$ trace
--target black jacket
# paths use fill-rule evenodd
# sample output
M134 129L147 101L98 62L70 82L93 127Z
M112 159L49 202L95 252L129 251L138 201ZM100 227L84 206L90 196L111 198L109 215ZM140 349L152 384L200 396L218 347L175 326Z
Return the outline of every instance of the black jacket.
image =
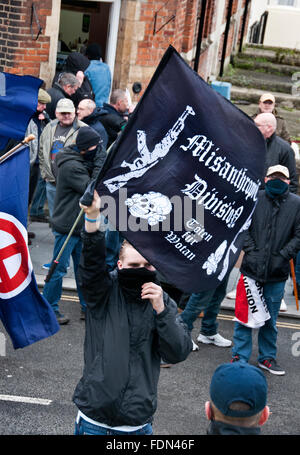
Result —
M128 121L112 106L106 103L104 103L102 108L100 112L99 119L103 125L108 135L108 142L107 147L109 147L117 138L120 131L124 128Z
M64 72L72 73L76 76L77 72L80 71L84 72L88 67L90 63L89 59L85 56L79 52L71 52L68 56L64 63L63 70L56 74L53 81L52 86L58 81L60 75ZM70 96L76 108L81 100L86 99L90 99L94 100L95 96L93 92L91 84L87 76L85 76L82 85L78 88L74 94Z
M274 133L271 137L266 140L266 146L267 150L266 155L265 168L264 177L266 174L267 169L271 166L277 165L279 164L288 168L290 175L290 192L297 194L298 182L298 178L296 168L295 154L289 143L278 136ZM264 188L264 184L260 188Z
M192 349L191 339L185 326L176 319L177 305L164 293L165 311L155 316L151 303L140 299L126 301L118 282L117 271L108 273L105 262L105 253L104 234L99 231L92 234L83 233L83 253L79 270L79 282L87 305L85 342L84 347L84 372L74 392L73 400L78 408L87 416L96 421L112 426L128 425L133 426L150 422L157 406L157 388L160 371L160 363L161 357L169 363L176 363L185 360Z
M275 199L270 198L264 189L259 192L258 202L253 215L252 222L248 231L243 247L245 253L240 270L243 274L263 283L284 281L288 278L289 272L289 260L295 256L300 248L300 197L287 191L284 195Z
M57 167L56 186L56 190L53 215L51 220L54 230L63 234L68 234L74 223L80 211L79 202L80 197L84 194L86 188L90 182L91 178L95 178L98 174L106 158L106 154L99 146L99 155L96 156L93 162L87 162L77 150L75 145L63 149L55 158L55 163ZM84 217L82 216L72 235L80 235L84 222Z
M100 119L101 119L101 109L100 107L96 107L94 111L88 116L83 118L82 121L98 132L98 133L101 137L103 141L102 145L105 150L107 149L108 137L108 135L105 128Z
M207 430L207 434L210 435L260 435L261 431L260 427L243 427L222 422L218 421L211 421L209 426Z
M55 112L57 103L60 99L65 98L71 99L71 98L62 88L56 81L49 90L47 90L48 93L51 97L51 102L46 105L46 111L49 116L51 120L56 119Z

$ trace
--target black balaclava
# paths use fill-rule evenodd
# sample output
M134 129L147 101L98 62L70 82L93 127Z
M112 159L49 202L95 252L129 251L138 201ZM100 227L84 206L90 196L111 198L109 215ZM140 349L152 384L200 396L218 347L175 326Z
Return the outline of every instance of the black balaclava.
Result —
M141 288L143 284L147 282L151 282L158 283L156 275L156 271L150 271L143 267L138 268L126 268L118 269L118 280L120 286L127 296L131 297L136 299L141 297Z

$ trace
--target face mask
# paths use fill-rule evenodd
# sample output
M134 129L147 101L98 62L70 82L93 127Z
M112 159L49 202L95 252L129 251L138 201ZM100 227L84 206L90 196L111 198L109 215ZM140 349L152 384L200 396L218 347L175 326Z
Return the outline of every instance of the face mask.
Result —
M97 150L98 149L93 149L95 150L91 150L86 152L82 155L85 160L88 161L93 161L95 157Z
M142 285L147 282L156 282L156 271L150 271L143 267L139 268L128 268L118 269L118 277L119 283L121 287L129 289L136 290L140 293Z
M266 184L266 190L271 197L275 197L283 194L287 191L288 187L288 184L280 179L272 179L274 180L269 180Z

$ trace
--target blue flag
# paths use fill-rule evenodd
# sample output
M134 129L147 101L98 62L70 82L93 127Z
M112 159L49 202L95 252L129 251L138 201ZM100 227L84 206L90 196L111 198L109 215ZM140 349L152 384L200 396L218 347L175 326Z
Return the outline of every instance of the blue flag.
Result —
M18 140L24 139L25 133L30 119L36 111L38 100L38 90L43 82L41 79L31 76L20 76L2 72L0 75L0 149L4 148L10 138Z
M55 334L59 329L56 317L50 305L39 292L37 286L27 245L27 223L29 176L29 150L27 146L23 146L20 150L9 157L0 164L0 318L13 343L14 349L21 348Z
M152 264L161 272L169 283L188 293L215 288L227 276L237 260L242 247L243 240L257 202L257 196L263 176L266 150L264 138L252 120L229 101L215 91L195 72L187 65L171 45L166 52L136 109L110 154L99 176L96 188L105 206L103 212L130 243Z

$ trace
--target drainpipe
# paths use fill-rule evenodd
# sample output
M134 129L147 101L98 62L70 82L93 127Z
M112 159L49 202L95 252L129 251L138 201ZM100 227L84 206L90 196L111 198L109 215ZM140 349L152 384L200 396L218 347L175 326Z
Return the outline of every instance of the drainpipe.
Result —
M205 16L206 12L207 0L202 0L201 11L198 34L196 48L196 52L194 64L194 71L198 72L199 60L200 60L201 48L202 38L204 26Z
M219 76L221 77L223 76L224 66L226 54L226 50L227 46L228 38L230 27L231 16L233 3L233 0L229 0L227 15L225 32L224 35L224 40L222 52L221 63L220 71Z
M242 51L243 42L245 29L248 13L248 8L250 1L251 0L246 0L245 6L244 9L243 19L241 33L241 37L239 47L239 53L243 52Z

